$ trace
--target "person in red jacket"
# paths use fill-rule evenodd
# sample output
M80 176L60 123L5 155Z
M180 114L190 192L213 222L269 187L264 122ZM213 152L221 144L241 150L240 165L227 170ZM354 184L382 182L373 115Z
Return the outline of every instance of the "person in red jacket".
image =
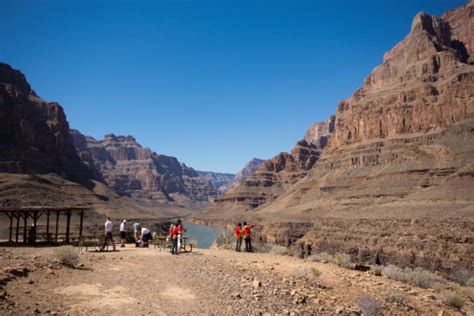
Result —
M244 226L242 230L242 236L245 241L245 245L247 253L248 252L252 252L251 240L252 240L251 232L251 228L256 227L253 224L249 225L245 222L244 221Z
M170 228L170 235L172 243L172 247L171 252L173 255L178 255L178 238L179 228L176 226L172 225Z
M243 224L239 223L235 226L235 230L236 246L236 251L241 251L242 239L242 225Z

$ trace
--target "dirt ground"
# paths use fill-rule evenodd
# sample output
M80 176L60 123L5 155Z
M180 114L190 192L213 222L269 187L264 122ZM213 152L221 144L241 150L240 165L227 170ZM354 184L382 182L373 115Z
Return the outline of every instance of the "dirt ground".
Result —
M362 296L367 295L374 299L380 307L383 315L474 315L473 303L468 298L460 312L446 305L442 298L449 292L461 293L472 298L472 288L462 287L450 283L436 289L423 289L374 275L371 271L365 272L344 269L335 265L305 261L293 257L255 253L238 253L233 251L213 249L209 250L196 249L191 253L176 256L151 248L136 248L128 245L115 252L80 251L81 264L75 269L62 266L56 258L57 248L0 248L0 314L7 314L98 315L112 314L139 315L155 314L162 315L257 315L262 314L305 315L309 314L328 315L361 315L361 309L356 302ZM316 268L322 273L318 278L305 278L295 275L295 269Z

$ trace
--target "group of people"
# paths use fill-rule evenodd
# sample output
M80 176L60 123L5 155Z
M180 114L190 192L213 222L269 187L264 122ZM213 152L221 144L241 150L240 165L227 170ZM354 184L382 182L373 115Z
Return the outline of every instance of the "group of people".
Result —
M251 242L252 240L251 229L256 225L252 224L248 225L245 221L242 228L242 223L237 223L234 229L236 241L236 251L241 251L242 241L243 239L245 242L245 250L248 252L252 252L252 247Z
M136 247L148 247L149 241L153 239L151 230L145 227L141 227L141 225L138 221L133 224L134 236L135 243ZM114 242L112 233L113 231L113 224L109 216L104 225L105 235L103 247L104 249L108 242ZM119 228L120 234L120 241L121 247L125 247L125 243L127 240L127 220L123 219L121 223Z
M179 255L180 250L181 246L182 236L185 231L184 227L180 219L179 218L175 224L171 224L169 230L169 235L171 242L172 240L172 245L171 254L174 255Z

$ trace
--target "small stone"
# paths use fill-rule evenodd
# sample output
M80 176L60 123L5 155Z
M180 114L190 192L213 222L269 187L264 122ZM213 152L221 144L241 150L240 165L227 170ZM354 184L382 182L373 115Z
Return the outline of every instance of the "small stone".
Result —
M336 307L335 312L337 314L342 314L344 312L344 308L339 306L340 307Z
M252 287L254 288L258 288L261 287L261 282L258 280L254 280L252 283Z

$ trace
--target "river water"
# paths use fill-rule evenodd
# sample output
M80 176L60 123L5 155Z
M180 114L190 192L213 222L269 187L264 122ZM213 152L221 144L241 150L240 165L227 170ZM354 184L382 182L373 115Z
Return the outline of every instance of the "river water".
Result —
M197 248L210 248L216 238L217 234L222 230L222 228L209 226L200 225L184 221L183 224L186 231L183 236L189 236L189 240L193 240L197 241Z

